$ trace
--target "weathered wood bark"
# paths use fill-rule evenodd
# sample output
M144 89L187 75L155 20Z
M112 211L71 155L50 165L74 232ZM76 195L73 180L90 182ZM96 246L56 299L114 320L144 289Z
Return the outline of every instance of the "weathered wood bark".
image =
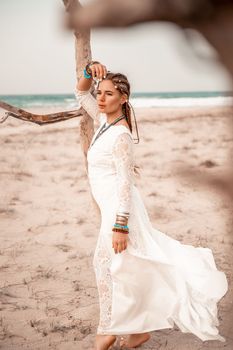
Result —
M86 65L91 59L90 35L90 29L88 29L75 31L75 46L76 68L76 76L78 81L82 74L83 70ZM80 141L83 152L85 156L85 160L86 162L87 151L92 137L94 132L94 127L92 118L83 110L83 115L80 121ZM69 14L77 11L82 8L78 0L63 0L66 10Z
M11 116L21 120L35 123L39 125L51 124L52 123L63 121L76 117L81 117L83 114L83 109L81 108L77 110L67 111L48 114L36 114L29 112L25 110L9 104L3 101L0 101L0 108L1 108L7 111L5 117L4 116L0 122L0 123L4 122L9 116Z
M84 68L89 61L90 63L91 57L90 32L90 28L82 30L77 30L74 32L75 38L75 49L76 71L77 82L82 75L82 73ZM82 150L84 154L85 166L87 173L87 151L94 133L94 126L93 119L88 115L86 111L83 110L83 114L80 121L80 142ZM64 6L65 4L66 11L70 14L77 11L81 9L82 7L78 0L63 0ZM98 216L100 217L100 211L98 205L91 194L93 200L94 208Z

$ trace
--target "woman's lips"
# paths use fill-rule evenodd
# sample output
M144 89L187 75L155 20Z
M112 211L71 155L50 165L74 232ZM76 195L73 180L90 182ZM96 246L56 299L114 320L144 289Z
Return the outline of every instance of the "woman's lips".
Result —
M99 105L100 108L104 108L106 106L102 105Z

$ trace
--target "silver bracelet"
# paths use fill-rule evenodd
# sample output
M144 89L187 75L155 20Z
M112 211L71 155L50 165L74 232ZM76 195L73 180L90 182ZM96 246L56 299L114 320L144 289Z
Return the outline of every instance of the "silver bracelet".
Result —
M117 212L116 215L118 216L125 217L129 218L130 214L129 212Z

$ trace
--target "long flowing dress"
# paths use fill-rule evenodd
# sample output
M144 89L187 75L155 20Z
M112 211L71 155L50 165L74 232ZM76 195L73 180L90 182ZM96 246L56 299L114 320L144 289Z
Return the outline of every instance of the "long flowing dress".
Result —
M228 284L225 273L217 269L211 249L183 244L152 226L140 194L135 184L134 171L134 145L131 132L126 126L117 124L112 126L98 138L88 150L87 156L88 166L88 176L92 193L100 209L101 215L101 225L93 259L93 263L98 291L100 310L100 315L97 333L102 334L120 335L141 333L173 327L175 323L183 333L191 332L203 341L210 340L226 341L224 337L220 335L218 329L217 302L224 296L228 289ZM130 213L128 224L129 229L127 249L116 255L112 246L112 230L118 211L125 211ZM76 97L80 104L89 114L92 118L100 123L93 137L92 142L99 130L107 120L106 114L99 113L96 100L89 91L76 91Z

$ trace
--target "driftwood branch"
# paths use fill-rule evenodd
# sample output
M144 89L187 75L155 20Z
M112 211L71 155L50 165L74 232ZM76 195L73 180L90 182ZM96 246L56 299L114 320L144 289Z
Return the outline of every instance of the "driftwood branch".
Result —
M82 8L76 9L73 8L71 12L70 24L73 28L80 29L92 27L122 27L150 21L168 21L180 23L184 23L197 17L201 12L201 17L206 17L211 14L212 8L209 0L169 0L171 1L163 0L110 0L96 0Z
M87 63L91 61L92 55L91 56L90 33L90 28L75 30L74 34L75 36L75 49L76 69L76 73L77 83L82 75L83 70ZM80 140L81 147L84 155L85 164L86 172L88 168L87 165L87 152L92 138L94 133L94 124L93 119L89 116L87 112L83 110L83 111L79 126ZM81 3L77 0L63 0L64 6L65 4L66 11L69 16L74 13L82 9ZM98 216L100 217L100 210L94 198L91 194L94 205L94 208ZM92 85L92 92L94 89Z
M76 69L76 76L78 81L82 74L83 70L86 65L91 59L90 34L90 28L82 30L76 30L74 34L75 36L75 47ZM92 119L84 110L82 117L80 121L80 141L83 152L85 156L86 167L87 169L87 160L86 162L87 151L94 133L94 124ZM82 7L78 0L63 0L64 6L65 4L66 11L69 16L73 13L75 13L83 8Z
M233 0L172 0L168 1L160 0L98 0L90 3L83 8L75 9L70 13L69 24L71 28L83 30L92 27L123 27L151 21L165 21L174 23L183 28L192 28L197 30L202 33L211 44L218 52L223 63L233 76Z
M1 108L7 111L5 117L4 116L0 122L0 123L4 122L7 118L7 117L11 116L13 117L21 120L35 123L39 125L44 125L67 120L75 117L79 117L83 115L83 109L81 108L77 110L67 111L48 114L36 114L29 112L25 110L9 104L3 101L0 101L0 108Z

